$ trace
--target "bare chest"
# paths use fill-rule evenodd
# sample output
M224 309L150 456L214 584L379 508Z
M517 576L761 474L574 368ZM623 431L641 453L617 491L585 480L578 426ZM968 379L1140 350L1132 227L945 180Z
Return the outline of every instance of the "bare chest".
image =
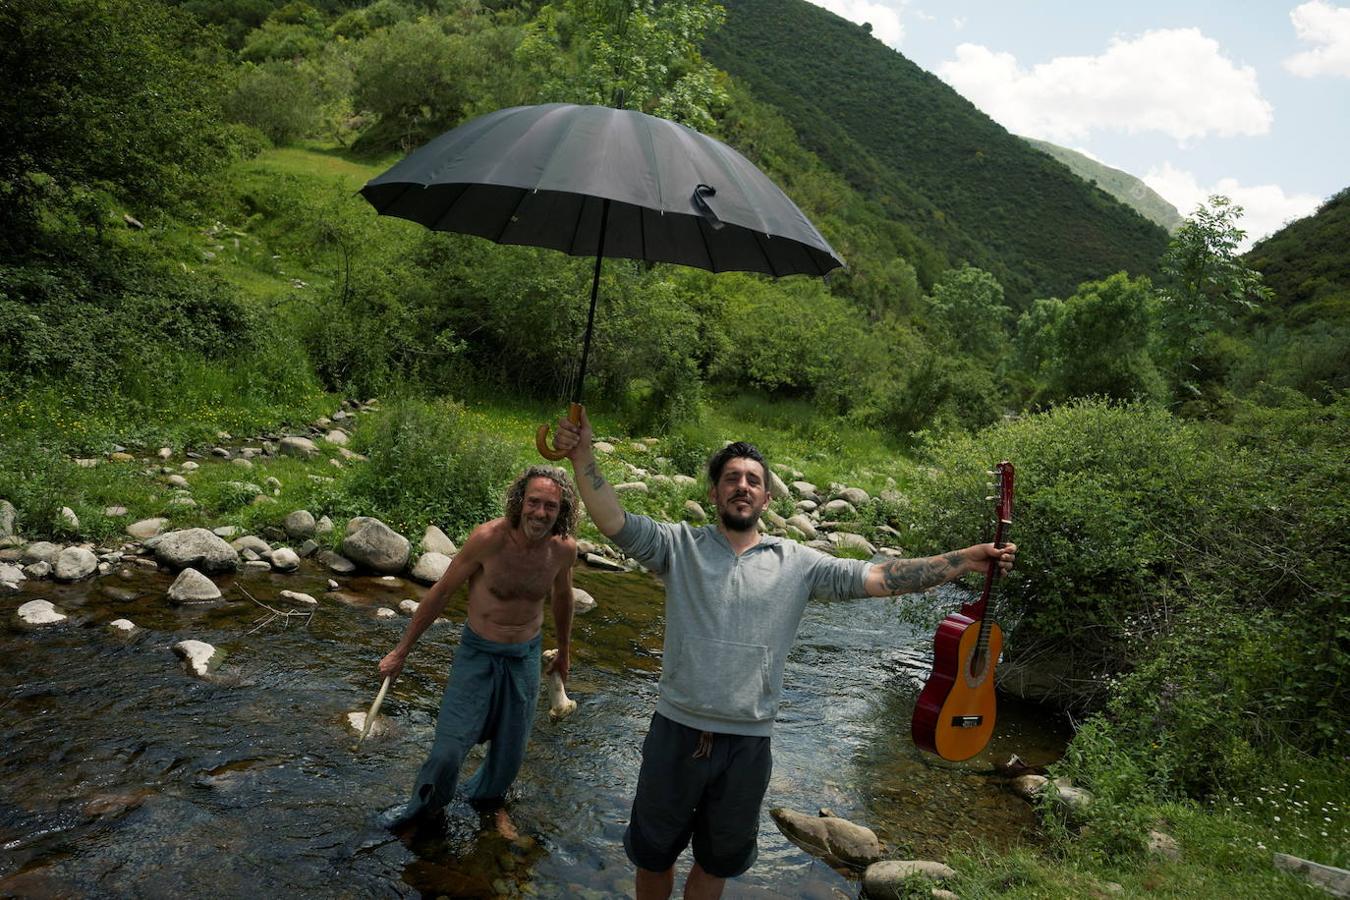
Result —
M481 590L500 601L540 601L548 596L560 562L560 552L551 544L541 548L531 548L505 547L489 561L484 564L479 578Z

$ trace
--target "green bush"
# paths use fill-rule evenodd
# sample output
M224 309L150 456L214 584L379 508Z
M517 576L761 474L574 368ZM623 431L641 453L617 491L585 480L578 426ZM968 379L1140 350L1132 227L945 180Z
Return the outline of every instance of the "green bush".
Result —
M350 475L340 483L332 510L340 516L365 515L376 516L401 533L417 536L428 523L435 523L452 536L462 540L474 526L502 514L504 492L517 473L514 453L483 429L483 420L452 401L397 400L357 434L356 449L368 456L370 461L352 469Z

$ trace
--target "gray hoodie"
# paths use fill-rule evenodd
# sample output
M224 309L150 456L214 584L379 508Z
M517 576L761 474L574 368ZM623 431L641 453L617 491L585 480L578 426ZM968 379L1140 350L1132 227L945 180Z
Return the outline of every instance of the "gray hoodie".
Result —
M644 516L627 512L624 525L613 539L631 556L664 579L666 594L666 626L658 712L673 721L708 732L764 736L770 735L781 695L785 662L809 598L842 599L865 596L864 581L870 562L838 559L790 541L763 535L755 546L737 556L715 524L701 527L658 523Z

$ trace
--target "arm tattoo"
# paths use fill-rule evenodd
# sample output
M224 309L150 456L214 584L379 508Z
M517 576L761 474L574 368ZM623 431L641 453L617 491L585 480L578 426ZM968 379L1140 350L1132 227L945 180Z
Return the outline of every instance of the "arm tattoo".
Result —
M604 479L599 473L596 465L593 460L585 469L584 473L590 477L593 489L599 490L605 483Z
M951 573L959 569L963 558L958 550L941 556L919 559L899 559L888 561L881 566L885 586L888 592L894 594L914 593L945 582L950 579Z

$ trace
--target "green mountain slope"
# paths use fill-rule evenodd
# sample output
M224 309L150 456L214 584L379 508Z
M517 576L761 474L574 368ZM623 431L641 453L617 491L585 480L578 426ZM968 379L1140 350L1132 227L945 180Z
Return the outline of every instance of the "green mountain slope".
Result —
M1026 142L1060 162L1081 179L1102 189L1119 201L1170 232L1174 231L1184 219L1177 209L1135 176L1121 170L1107 166L1079 152L1045 141L1024 137Z
M965 261L991 271L1003 283L1010 301L1022 308L1034 297L1070 294L1078 283L1120 271L1151 273L1167 242L1166 232L1007 132L937 78L870 36L860 27L802 0L726 0L727 23L708 40L707 56L783 113L803 143L893 217L945 253L953 265Z
M1275 291L1277 303L1285 307L1339 296L1350 300L1350 258L1346 254L1350 243L1350 188L1346 188L1324 203L1315 214L1293 222L1256 244L1246 255L1247 264L1262 272L1266 284Z

